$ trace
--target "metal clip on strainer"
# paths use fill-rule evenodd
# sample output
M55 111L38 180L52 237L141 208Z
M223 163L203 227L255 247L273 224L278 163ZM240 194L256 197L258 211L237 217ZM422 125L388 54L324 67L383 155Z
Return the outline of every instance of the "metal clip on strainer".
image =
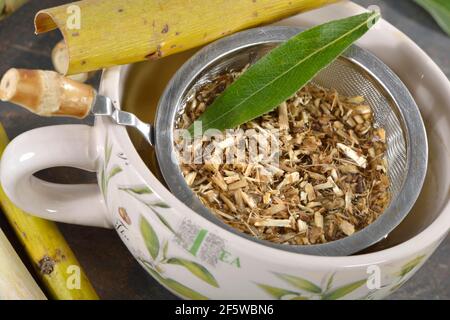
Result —
M218 74L230 69L239 70L249 63L253 63L277 45L303 30L299 28L270 26L247 30L222 39L205 47L184 64L171 80L160 100L154 126L142 122L133 114L119 110L117 105L107 97L97 95L92 87L73 82L51 72L20 70L13 69L6 74L0 85L0 98L26 107L33 112L44 115L63 115L83 118L91 112L96 115L109 117L118 124L136 128L156 150L159 166L166 182L173 194L196 212L212 222L238 235L263 244L287 251L316 255L337 256L349 255L365 248L383 239L402 221L411 209L419 194L424 181L427 165L428 152L425 128L418 108L404 84L385 64L364 49L354 46L317 75L312 81L318 85L327 88L333 88L343 95L352 96L363 95L373 109L376 125L385 129L387 140L387 151L388 173L391 183L391 202L386 210L374 223L350 236L330 243L306 246L281 245L259 240L235 230L218 219L202 204L187 185L179 169L173 143L173 134L176 117L192 92ZM47 81L47 92L36 92L28 82L31 77L23 75L31 72ZM39 95L40 99L29 99L30 95ZM34 105L29 101L39 101ZM55 92L60 95L55 98Z

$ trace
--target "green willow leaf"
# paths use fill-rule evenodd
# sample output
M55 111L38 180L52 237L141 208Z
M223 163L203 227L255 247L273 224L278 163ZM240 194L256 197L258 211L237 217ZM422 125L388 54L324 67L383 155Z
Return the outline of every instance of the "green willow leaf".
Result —
M288 295L295 295L296 297L299 296L299 293L280 288L275 287L263 284L257 284L258 288L259 287L274 298L276 299L280 299L285 296Z
M144 217L141 216L140 226L140 230L146 246L148 251L154 260L155 259L156 259L158 255L159 251L160 243L159 245L159 240L156 233L153 228Z
M175 292L186 298L194 300L208 300L210 299L197 292L178 282L177 281L170 278L166 278L162 277L159 273L152 269L147 266L145 266L147 271L156 279L162 284L173 290Z
M443 30L445 32L450 36L450 0L415 0L415 2L429 12L430 14L435 20L438 24Z
M119 191L120 190L128 192L131 192L138 195L148 194L152 194L153 192L150 188L144 185L140 186L122 187L119 188Z
M198 119L202 124L202 130L213 129L223 130L236 127L268 112L290 97L309 81L321 70L342 54L349 46L367 32L371 25L380 17L379 13L369 12L343 19L333 21L309 29L293 37L270 52L253 65L225 90L206 110ZM191 133L195 130L192 124L189 128Z
M363 279L340 287L334 290L333 290L326 294L322 296L323 301L324 300L336 300L342 298L347 295L359 288L367 282L367 280Z
M300 277L283 274L276 274L277 276L290 284L295 287L301 290L303 290L312 293L318 294L322 293L322 289L318 286L312 282L303 278Z
M200 279L213 286L218 288L219 286L215 278L214 277L206 268L199 264L193 261L187 260L180 258L171 258L167 260L167 264L179 265L184 267L188 270L194 275Z

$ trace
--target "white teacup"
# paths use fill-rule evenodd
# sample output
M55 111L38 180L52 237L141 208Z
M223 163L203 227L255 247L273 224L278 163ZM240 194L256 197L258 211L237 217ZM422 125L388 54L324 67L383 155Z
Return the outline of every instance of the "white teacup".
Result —
M99 117L94 126L69 125L41 128L25 133L14 140L4 153L1 165L1 181L6 192L18 206L29 212L51 220L95 226L114 227L130 251L146 270L163 285L174 293L184 298L237 299L241 298L268 299L346 299L383 298L395 290L415 273L447 235L450 224L449 192L450 188L450 172L448 164L450 144L447 138L450 134L450 82L431 59L408 38L385 21L381 21L357 44L371 51L393 69L407 86L417 102L427 127L430 152L429 168L424 188L416 206L400 226L389 235L385 242L365 253L346 257L324 257L304 255L278 249L254 242L226 230L198 215L173 196L147 167L137 151L125 129ZM32 175L37 171L55 166L71 166L97 172L99 185L62 185L43 182ZM279 24L307 26L358 13L362 8L350 3L341 3L285 20ZM120 103L131 66L124 66L104 70L100 92ZM157 66L161 62L151 62Z

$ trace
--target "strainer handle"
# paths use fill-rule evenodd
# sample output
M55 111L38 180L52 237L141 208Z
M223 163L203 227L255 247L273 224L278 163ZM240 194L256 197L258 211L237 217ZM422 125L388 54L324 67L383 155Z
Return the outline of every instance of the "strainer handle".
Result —
M107 97L99 95L93 87L67 78L53 71L18 69L13 68L7 71L0 82L0 100L13 103L23 107L36 114L43 116L64 116L82 119L92 112L95 115L108 117L116 123L120 125L132 127L139 131L150 145L154 146L154 128L151 124L143 122L134 114L117 109L112 101Z

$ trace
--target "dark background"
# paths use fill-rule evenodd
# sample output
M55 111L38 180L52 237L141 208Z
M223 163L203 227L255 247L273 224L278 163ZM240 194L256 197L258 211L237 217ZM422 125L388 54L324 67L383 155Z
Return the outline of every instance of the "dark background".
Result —
M60 228L75 253L101 298L106 299L173 299L176 298L163 288L144 271L131 256L114 231L101 229L60 224ZM40 9L54 6L71 1L53 0L32 0L9 18L0 22L0 75L11 67L52 69L50 54L52 48L60 39L59 32L52 32L39 36L34 36L33 16ZM421 47L426 51L443 70L450 77L450 38L444 34L430 16L411 0L356 0L355 2L364 6L378 5L385 19L390 22L413 39ZM390 297L390 299L450 299L450 274L449 270L450 260L450 237L447 237L443 244L414 277L405 285ZM11 139L23 132L38 127L61 123L78 123L74 120L40 118L9 104L0 102L0 120ZM77 182L80 176L72 170L63 169L48 171L45 175L53 180ZM4 219L0 214L0 227L7 229ZM12 242L17 244L12 234L6 230ZM95 85L98 81L98 76L89 82ZM92 123L92 118L88 118L84 123ZM92 175L86 178L93 179Z

